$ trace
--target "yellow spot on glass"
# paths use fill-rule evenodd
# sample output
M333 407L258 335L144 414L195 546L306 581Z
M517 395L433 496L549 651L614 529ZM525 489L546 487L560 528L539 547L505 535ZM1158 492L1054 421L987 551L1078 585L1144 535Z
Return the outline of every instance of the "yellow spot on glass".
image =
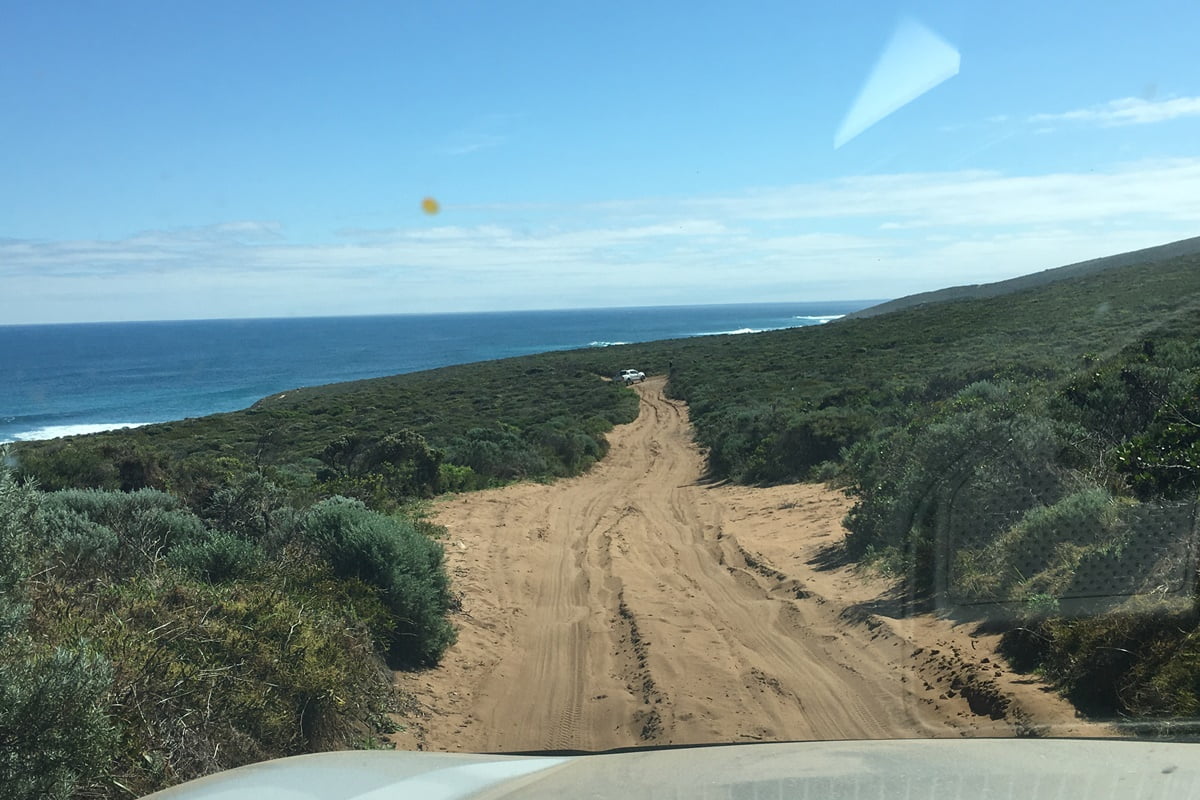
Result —
M436 214L440 211L440 205L437 200L432 197L426 197L422 200L421 207L424 212L431 215Z

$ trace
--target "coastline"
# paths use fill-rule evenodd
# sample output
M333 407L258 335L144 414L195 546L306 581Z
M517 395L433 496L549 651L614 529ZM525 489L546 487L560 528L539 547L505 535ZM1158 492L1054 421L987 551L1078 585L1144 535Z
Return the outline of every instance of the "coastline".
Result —
M824 324L870 301L719 305L535 312L500 312L382 317L117 323L0 327L0 352L7 352L0 369L12 379L7 407L0 407L0 443L43 440L245 410L263 399L292 389L384 377L470 363L569 350L614 347L675 339L763 332Z

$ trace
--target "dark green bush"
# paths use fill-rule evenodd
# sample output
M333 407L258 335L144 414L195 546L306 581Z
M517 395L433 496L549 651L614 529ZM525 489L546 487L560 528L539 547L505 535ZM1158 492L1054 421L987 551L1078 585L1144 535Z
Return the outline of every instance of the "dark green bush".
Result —
M438 492L439 469L443 456L441 452L430 447L423 436L408 429L402 429L377 438L357 433L343 435L327 445L320 453L320 459L328 466L318 472L317 478L328 485L338 482L346 486L377 484L394 505L406 499L430 497ZM374 506L367 498L375 493L371 492L360 498Z
M527 437L541 452L549 468L560 476L578 474L602 457L605 451L602 437L598 435L591 435L576 427L572 420L560 417L534 427L527 433ZM590 423L590 427L597 427L594 417Z
M747 481L762 482L774 482L805 479L816 465L837 459L845 448L862 439L876 424L869 412L856 408L833 407L800 413L780 423L779 429L763 438L746 464L740 477Z
M455 493L485 488L487 482L475 473L470 467L443 462L439 467L439 475L438 482L440 491L444 493Z
M454 439L448 449L448 459L451 463L468 467L477 475L488 479L503 482L547 474L549 463L533 444L512 428L472 428L464 435Z
M1084 711L1098 715L1179 716L1194 714L1200 706L1200 686L1195 679L1197 673L1185 670L1196 661L1196 619L1194 611L1171 612L1147 603L1132 602L1120 609L1095 616L1053 617L1032 625L1018 627L1004 635L1001 648L1018 669L1038 669Z
M21 452L19 463L20 475L35 479L41 488L48 491L77 488L116 489L121 485L117 467L94 441L89 439L70 439L51 442Z
M419 533L411 522L373 512L360 502L345 498L332 498L314 506L304 520L304 534L340 577L357 579L380 590L380 598L393 617L394 627L388 646L389 656L394 663L423 666L436 664L444 651L455 640L455 632L445 617L451 606L449 583L443 567L441 546Z
M201 515L210 527L227 532L276 550L286 541L286 532L278 530L276 524L276 513L287 506L287 498L284 490L269 479L260 471L255 470L230 476L229 480L213 490L203 507Z
M194 577L209 583L224 583L246 577L254 573L264 561L264 554L261 547L236 535L223 531L210 531L204 536L184 543L172 549L167 560L172 566Z

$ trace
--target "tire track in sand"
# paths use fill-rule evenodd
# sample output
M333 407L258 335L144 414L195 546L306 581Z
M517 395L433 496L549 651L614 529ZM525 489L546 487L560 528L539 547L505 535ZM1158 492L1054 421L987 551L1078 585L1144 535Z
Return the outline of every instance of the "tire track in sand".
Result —
M447 562L463 602L459 639L438 669L396 677L400 687L414 697L416 709L396 739L399 747L486 752L572 749L596 750L639 745L775 740L850 739L972 734L1012 735L1012 725L978 716L964 697L922 697L917 687L925 681L906 641L857 622L842 603L806 591L806 576L791 564L787 574L751 554L725 528L731 515L723 489L702 485L703 458L692 442L686 406L663 396L664 380L656 377L637 387L643 401L639 419L610 433L610 454L586 475L548 485L525 484L455 497L440 504L435 519L448 528Z

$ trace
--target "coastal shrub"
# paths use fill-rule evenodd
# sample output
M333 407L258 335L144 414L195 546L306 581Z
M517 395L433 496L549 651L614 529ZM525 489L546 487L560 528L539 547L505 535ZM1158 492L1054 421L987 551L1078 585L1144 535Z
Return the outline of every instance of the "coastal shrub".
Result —
M44 491L78 488L117 489L121 485L117 467L93 439L67 439L42 443L38 446L19 450L17 460L20 477L34 479Z
M231 476L231 480L215 489L204 504L200 515L209 526L255 540L268 538L270 527L270 516L273 509L284 503L279 488L273 484L259 470L249 470L239 475Z
M1133 362L1122 359L1105 364L1099 369L1081 370L1063 385L1052 401L1051 410L1062 420L1079 423L1110 449L1143 430L1154 417L1168 388L1166 377L1160 371L1156 374L1139 354Z
M1052 505L1033 507L1011 528L998 537L992 550L995 557L993 565L1002 584L1015 585L1028 582L1037 587L1036 575L1051 570L1071 572L1087 549L1110 543L1117 534L1120 521L1119 507L1107 492L1096 486L1068 495ZM1031 590L1054 593L1054 589L1063 590L1066 586L1040 586Z
M1128 440L1116 451L1116 460L1121 472L1127 476L1134 492L1141 498L1161 497L1178 498L1193 496L1200 487L1200 399L1195 396L1200 389L1200 379L1178 397L1167 399L1144 431Z
M1186 671L1197 663L1197 623L1195 610L1171 611L1145 601L1130 600L1122 607L1102 614L1072 617L1054 616L1036 623L1016 627L1004 634L1000 648L1017 669L1036 669L1057 686L1083 711L1103 716L1130 715L1159 717L1192 716L1200 706L1200 686L1195 683L1195 672Z
M27 610L25 584L29 574L32 543L32 531L37 516L39 494L28 484L18 480L10 470L0 464L0 644L6 635L20 626Z
M1164 331L1152 338L1145 338L1126 346L1118 356L1095 365L1069 380L1053 400L1051 407L1060 418L1079 427L1083 434L1073 437L1083 461L1121 476L1121 484L1127 484L1141 500L1153 497L1182 498L1200 488L1200 408L1200 352L1192 335L1170 336Z
M186 507L195 512L203 515L211 502L215 493L224 487L238 483L242 476L258 471L251 461L227 454L215 455L205 450L183 454L170 462L167 476L160 487L181 499Z
M28 581L34 560L40 557L36 539L42 495L27 484L18 481L8 469L0 465L0 790L5 798L65 798L93 783L107 766L110 757L111 729L105 710L110 673L106 660L77 645L56 647L35 643L26 630L33 602Z
M286 492L257 469L230 477L226 483L214 489L203 506L201 515L208 526L258 544L269 552L278 553L290 538L293 526L287 524L289 503Z
M837 459L841 451L855 443L869 432L875 423L871 414L859 408L832 407L797 414L780 423L780 428L763 439L748 458L741 476L745 481L762 482L774 482L805 479L817 465Z
M551 469L562 475L570 475L579 474L603 455L604 449L597 437L589 434L575 427L571 420L559 417L536 426L529 431L527 436L540 450Z
M108 460L116 466L118 484L116 488L123 492L131 492L141 489L160 486L162 469L159 462L161 458L156 449L136 442L117 442L111 444L106 454Z
M850 492L858 499L846 519L848 552L859 558L870 549L876 552L904 551L915 572L909 577L924 590L933 587L935 571L953 565L956 552L986 547L1032 508L1057 502L1064 490L1064 477L1056 459L1059 449L1053 425L1046 418L1011 407L1004 392L997 396L992 386L978 386L962 390L927 424L877 435L848 451L848 468L857 479Z
M12 800L36 800L73 797L76 791L92 787L107 770L113 757L114 731L106 710L112 672L106 659L86 650L61 647L45 650L11 635L0 640L0 794Z
M408 496L427 497L435 493L439 467L444 454L431 447L423 436L409 429L403 429L386 435L380 439L372 454L376 467L384 465L391 467L389 473L394 484Z
M1143 647L1136 662L1132 664L1120 684L1119 701L1123 712L1138 716L1165 717L1191 721L1194 731L1196 718L1200 716L1200 682L1197 678L1200 673L1200 631L1194 624L1186 628L1162 631Z
M516 430L510 427L488 428L477 427L469 430L462 436L455 438L448 447L448 462L468 467L477 475L497 481L509 481L547 474L549 467L547 460L532 443L527 440Z
M375 473L357 476L342 476L331 478L320 483L320 495L323 500L335 497L346 497L360 502L372 510L383 513L393 513L400 507L400 499L391 492L383 475Z
M65 490L44 495L43 504L49 536L59 536L58 546L67 550L76 549L102 561L98 563L111 571L114 577L150 568L177 545L202 538L207 534L202 521L184 508L177 498L158 490L144 489L130 493L94 490ZM110 534L117 542L114 550Z
M202 536L186 542L172 549L167 558L168 564L194 577L209 583L224 583L251 575L264 562L264 553L259 545L226 531L208 531Z
M750 404L746 406L727 406L699 419L697 429L703 441L709 443L708 458L708 468L714 475L740 478L744 476L755 451L764 446L782 427L782 419L777 410L764 406Z
M486 481L482 479L468 466L443 462L439 467L439 475L438 480L439 492L450 493L462 492L482 488L486 485Z
M56 567L64 571L64 575L74 579L104 576L116 563L120 549L119 537L111 528L93 521L84 514L64 505L45 501L39 510L38 526L45 553Z
M336 474L359 475L377 471L384 464L409 468L415 485L430 485L435 478L437 464L440 460L440 454L430 448L423 436L408 429L402 429L379 437L357 432L343 435L327 444L319 455L320 460L329 466Z
M97 523L125 532L133 532L139 529L157 529L162 515L181 511L182 505L178 498L161 491L149 489L129 493L114 491L88 490L66 490L45 494L45 502L53 506L72 510ZM158 533L165 535L170 531L163 530ZM149 536L155 539L156 533ZM165 523L168 529L171 523Z
M393 702L388 676L373 646L373 636L387 630L387 615L374 590L357 581L337 579L327 567L298 550L271 570L257 573L254 579L210 585L169 569L98 588L62 583L41 599L30 622L39 637L54 640L83 638L110 664L111 681L102 710L112 721L116 735L106 773L108 785L126 787L119 796L138 796L209 773L254 762L325 749L342 749L375 739Z
M338 577L357 579L380 590L381 600L390 612L394 627L386 648L392 663L421 666L435 665L444 651L455 640L455 632L446 617L452 602L441 546L420 533L410 521L373 512L361 502L345 498L332 498L314 506L304 519L304 535L328 562Z
M157 485L161 477L160 457L156 449L131 439L118 439L98 440L73 437L65 440L53 440L42 447L22 454L18 462L21 475L36 478L43 490L54 490L78 488L95 488L130 491Z
M442 452L431 447L423 436L407 428L378 437L359 433L345 434L327 444L318 456L325 466L316 472L325 496L344 495L363 501L373 509L388 511L394 510L408 500L431 497L439 491L440 466L443 458Z
M603 435L613 429L614 425L613 421L609 418L594 414L582 420L581 427L582 431L590 436L603 440ZM635 408L633 417L636 418L637 408Z

